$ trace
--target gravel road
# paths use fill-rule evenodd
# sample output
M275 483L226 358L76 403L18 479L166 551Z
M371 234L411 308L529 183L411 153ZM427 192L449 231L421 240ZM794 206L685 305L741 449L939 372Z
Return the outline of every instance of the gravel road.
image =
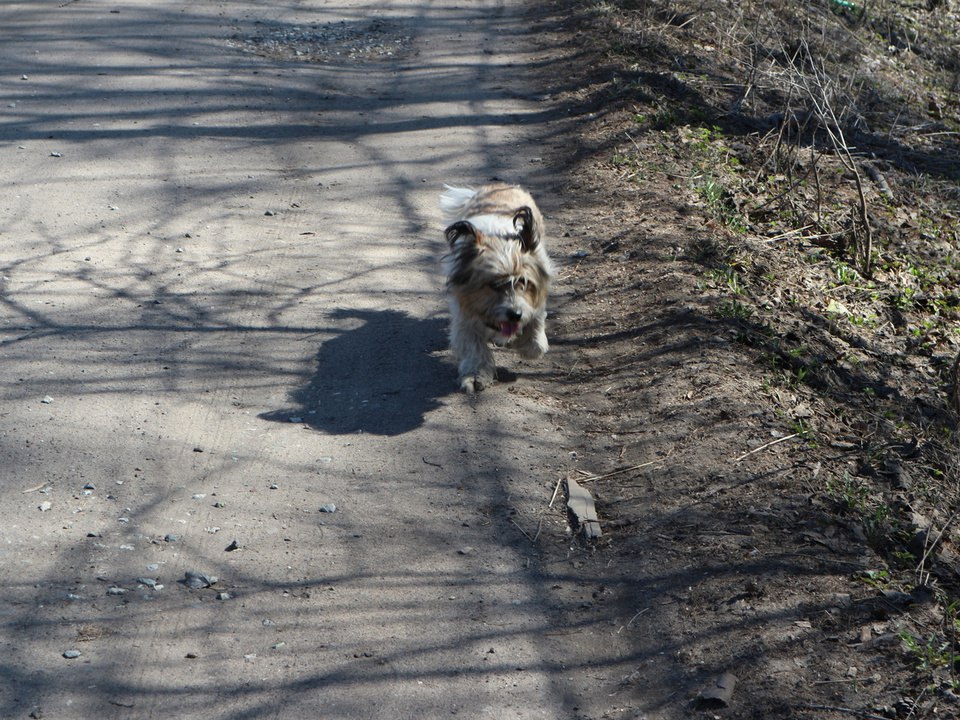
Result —
M217 2L68 0L62 3L10 2L0 10L0 428L3 516L0 532L0 716L7 718L572 718L596 679L615 684L622 651L609 643L599 650L556 623L559 593L577 583L545 566L532 543L566 459L564 432L550 403L537 392L538 376L550 367L505 359L517 382L497 385L474 403L458 392L445 340L446 315L437 261L443 239L435 201L445 182L474 184L490 178L523 179L535 193L547 175L536 141L550 116L528 77L538 64L518 2Z

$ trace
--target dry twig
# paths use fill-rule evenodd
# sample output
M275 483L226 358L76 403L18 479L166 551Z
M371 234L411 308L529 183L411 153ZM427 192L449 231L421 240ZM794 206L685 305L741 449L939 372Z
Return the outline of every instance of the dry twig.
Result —
M738 463L747 457L770 447L798 436L800 433L795 433L790 435L778 438L765 444L751 450L736 458L733 462Z
M587 471L581 470L576 471L582 476L580 482L588 482L605 479L617 475L635 470L655 464L660 461L649 461L647 462L616 470L600 475L596 475Z

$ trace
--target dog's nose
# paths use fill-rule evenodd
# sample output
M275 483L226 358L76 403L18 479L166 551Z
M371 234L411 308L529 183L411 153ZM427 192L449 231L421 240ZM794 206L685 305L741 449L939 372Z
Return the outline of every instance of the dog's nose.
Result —
M522 319L522 314L519 310L511 309L507 311L507 319L511 322L518 322Z

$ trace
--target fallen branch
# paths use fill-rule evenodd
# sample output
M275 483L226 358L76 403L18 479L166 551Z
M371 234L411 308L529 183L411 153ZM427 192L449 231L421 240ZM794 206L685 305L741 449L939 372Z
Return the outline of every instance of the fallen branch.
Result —
M888 718L876 715L855 709L836 706L832 706L811 704L804 704L795 706L799 709L834 712L850 714L869 720L889 720Z
M629 628L634 621L639 617L649 611L652 608L648 607L637 612L626 624L622 626L618 629L617 634L619 634L625 629Z
M552 506L557 496L562 483L563 483L563 478L558 479L558 480L550 502L548 505L548 508L552 508Z
M511 518L510 520L524 536L526 539L532 543L534 542L534 539L530 537L530 536L516 521Z
M751 450L736 458L733 462L737 463L749 456L777 444L799 436L799 433L795 433L790 435L779 438Z
M660 461L648 461L650 462L643 463L609 472L601 475L596 475L587 471L581 470L576 471L582 475L581 482L589 482L608 478L616 475L621 474L635 470L655 464Z

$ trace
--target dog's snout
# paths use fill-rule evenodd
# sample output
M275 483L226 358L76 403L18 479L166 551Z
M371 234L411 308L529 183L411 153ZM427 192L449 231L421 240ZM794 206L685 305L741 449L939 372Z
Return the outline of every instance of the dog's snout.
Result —
M513 322L519 322L522 317L522 312L515 309L509 309L506 314L508 321Z

